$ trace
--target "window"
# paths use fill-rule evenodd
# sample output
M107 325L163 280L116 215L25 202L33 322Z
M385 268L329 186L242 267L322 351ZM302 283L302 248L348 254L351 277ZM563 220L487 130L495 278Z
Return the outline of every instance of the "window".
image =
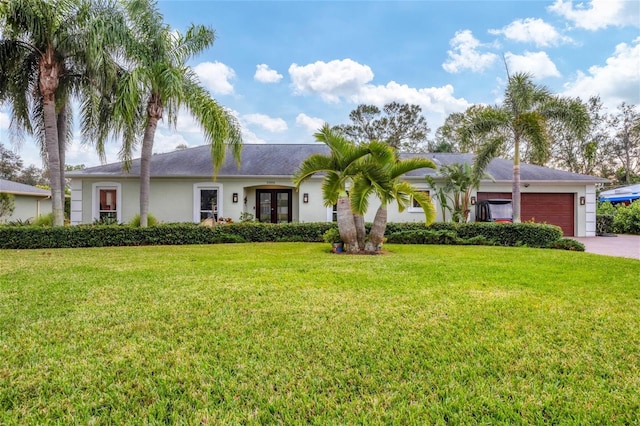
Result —
M102 220L108 219L113 220L117 220L117 212L118 208L116 198L117 193L116 189L99 189L99 219Z
M118 183L102 182L93 185L93 209L92 220L111 223L120 223L122 220L121 191L121 185Z
M222 190L221 185L213 185L210 183L200 183L194 185L194 209L193 222L200 222L207 219L212 219L217 221L219 217L222 217Z
M218 200L218 193L217 189L200 189L200 209L199 213L200 221L210 218L217 220L218 218L218 206L217 208Z
M410 212L422 212L423 210L421 206L417 201L417 200L412 197L411 202L411 206L409 209ZM430 192L427 190L419 190L418 192L425 194L428 197L430 197Z

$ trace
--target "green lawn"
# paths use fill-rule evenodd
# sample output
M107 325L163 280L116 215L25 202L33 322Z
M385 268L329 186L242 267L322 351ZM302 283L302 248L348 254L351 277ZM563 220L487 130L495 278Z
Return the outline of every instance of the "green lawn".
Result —
M520 248L386 245L390 253L380 256L331 255L324 244L281 243L170 247L149 247L0 251L0 424L129 424L152 423L202 424L392 424L467 423L639 424L640 406L640 261L564 251Z

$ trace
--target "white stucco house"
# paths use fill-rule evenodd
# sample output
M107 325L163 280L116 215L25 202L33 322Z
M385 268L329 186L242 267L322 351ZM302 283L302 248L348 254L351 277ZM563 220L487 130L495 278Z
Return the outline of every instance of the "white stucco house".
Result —
M291 176L305 158L314 153L328 153L327 145L316 143L302 144L245 144L239 169L230 154L214 180L209 146L203 146L156 155L152 157L149 211L159 220L165 222L198 222L208 217L226 217L238 221L242 213L250 213L258 220L265 222L322 222L335 220L333 208L324 206L321 189L322 176L312 177L296 191ZM595 236L596 185L605 182L604 179L541 167L523 164L521 168L522 190L522 220L560 225L566 236ZM139 180L140 160L136 159L128 173L123 171L122 163L113 163L68 173L67 177L71 179L71 224L87 224L103 218L111 218L126 223L139 212ZM473 194L474 200L511 197L512 162L504 159L494 159L486 171L495 179L485 179L477 192ZM411 222L424 220L422 209L417 206L400 213L390 204L388 212L390 222ZM474 159L472 154L439 154L419 154L429 158L438 166L454 163L469 163ZM419 188L430 191L424 176L431 175L438 180L438 170L422 169L407 174L404 178ZM377 207L373 199L365 220L372 221ZM437 204L438 220L443 220Z
M52 212L51 194L50 191L24 184L2 179L0 179L0 193L5 193L13 195L14 199L14 212L9 216L0 218L0 221L5 222L20 220L22 221L33 220L42 215L48 214Z

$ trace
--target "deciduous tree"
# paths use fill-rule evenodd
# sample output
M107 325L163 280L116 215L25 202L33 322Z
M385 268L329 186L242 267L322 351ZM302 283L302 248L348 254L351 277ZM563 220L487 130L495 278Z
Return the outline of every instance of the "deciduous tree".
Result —
M623 103L618 106L616 113L611 115L608 120L608 124L612 133L612 137L609 140L607 147L621 165L623 170L622 179L620 183L627 184L633 183L633 176L640 174L640 111L637 106Z
M425 150L428 135L430 131L426 119L422 114L421 106L409 104L401 104L397 102L392 102L384 106L382 110L374 105L360 105L348 115L352 123L337 126L344 134L348 138L357 143L365 143L371 141L384 141L394 148L402 152L421 152Z

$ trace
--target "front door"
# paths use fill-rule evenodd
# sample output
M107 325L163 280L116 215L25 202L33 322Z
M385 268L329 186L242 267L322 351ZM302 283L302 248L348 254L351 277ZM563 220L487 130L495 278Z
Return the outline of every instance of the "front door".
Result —
M256 189L257 202L256 203L258 211L257 219L261 222L279 223L284 222L291 222L292 216L292 189Z

